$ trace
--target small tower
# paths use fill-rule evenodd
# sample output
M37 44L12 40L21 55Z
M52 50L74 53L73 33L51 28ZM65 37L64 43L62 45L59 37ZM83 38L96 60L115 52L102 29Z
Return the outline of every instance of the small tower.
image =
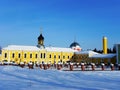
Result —
M44 48L44 38L41 32L40 35L38 38L38 45L36 45L40 48Z
M103 54L107 54L107 37L103 37Z

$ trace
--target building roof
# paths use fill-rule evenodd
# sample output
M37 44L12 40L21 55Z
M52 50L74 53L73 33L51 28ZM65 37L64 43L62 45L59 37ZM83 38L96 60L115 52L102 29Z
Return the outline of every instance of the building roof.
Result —
M75 54L97 54L99 53L89 50L90 51L87 50L85 51L75 52Z
M92 51L82 51L80 52L75 52L75 54L88 54L90 58L112 58L117 55L115 54L102 54Z
M77 51L70 48L66 48L54 47L46 47L45 49L48 51L54 51L59 52L57 51L62 52L62 51L65 52L73 52Z
M80 46L80 44L76 42L73 42L70 46L70 48L78 46Z
M116 56L116 54L96 54L92 56L90 57L92 58L112 58Z
M36 46L29 46L17 45L10 45L7 47L3 48L3 50L22 50L35 51L39 51L40 49Z
M32 51L39 51L44 49L39 48L36 46L29 46L15 45L10 45L7 47L3 48L3 50L19 50ZM54 47L45 47L45 49L43 50L50 51L63 52L74 52L76 51L70 48L66 48Z

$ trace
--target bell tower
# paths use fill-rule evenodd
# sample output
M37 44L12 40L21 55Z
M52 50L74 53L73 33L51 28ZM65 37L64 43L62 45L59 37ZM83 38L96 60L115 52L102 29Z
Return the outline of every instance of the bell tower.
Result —
M36 45L40 48L44 48L44 38L42 34L42 28L39 36L38 39L38 45Z

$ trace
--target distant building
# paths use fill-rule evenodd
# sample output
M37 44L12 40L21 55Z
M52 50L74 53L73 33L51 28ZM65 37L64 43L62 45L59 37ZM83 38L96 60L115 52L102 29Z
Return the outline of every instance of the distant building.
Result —
M116 51L117 57L116 55L117 59L117 63L120 64L120 44L115 44L116 50Z
M54 47L50 46L49 47L45 47L44 42L44 38L42 34L42 32L38 38L38 45L36 46L30 46L14 45L9 45L9 46L2 49L2 54L0 56L0 60L3 61L11 62L15 62L19 64L21 62L23 62L28 63L32 61L32 62L37 63L56 63L60 62L65 63L69 61L74 62L82 62L93 63L91 62L98 63L104 62L107 63L116 63L116 58L115 60L116 54L107 54L106 47L107 49L107 39L105 36L103 39L103 48L104 54L100 54L92 51L91 50L85 51L84 52L80 46L80 44L74 41L70 46L69 48Z
M116 54L100 54L90 50L87 51L75 52L74 57L75 58L74 61L76 62L80 62L93 63L98 63L99 64L104 62L105 63L110 63L108 64L113 63L115 64L116 62Z

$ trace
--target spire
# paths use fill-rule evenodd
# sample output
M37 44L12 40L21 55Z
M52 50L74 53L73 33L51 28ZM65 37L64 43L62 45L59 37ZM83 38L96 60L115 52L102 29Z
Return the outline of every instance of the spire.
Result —
M42 26L40 29L40 34L38 38L38 47L43 48L44 48L44 38L42 34Z
M76 36L74 36L74 42L76 42Z
M43 28L41 26L40 29L40 37L39 35L38 40L40 40L44 41L44 36L43 38L42 32Z
M41 26L40 28L40 34L42 34L42 32L43 28Z

